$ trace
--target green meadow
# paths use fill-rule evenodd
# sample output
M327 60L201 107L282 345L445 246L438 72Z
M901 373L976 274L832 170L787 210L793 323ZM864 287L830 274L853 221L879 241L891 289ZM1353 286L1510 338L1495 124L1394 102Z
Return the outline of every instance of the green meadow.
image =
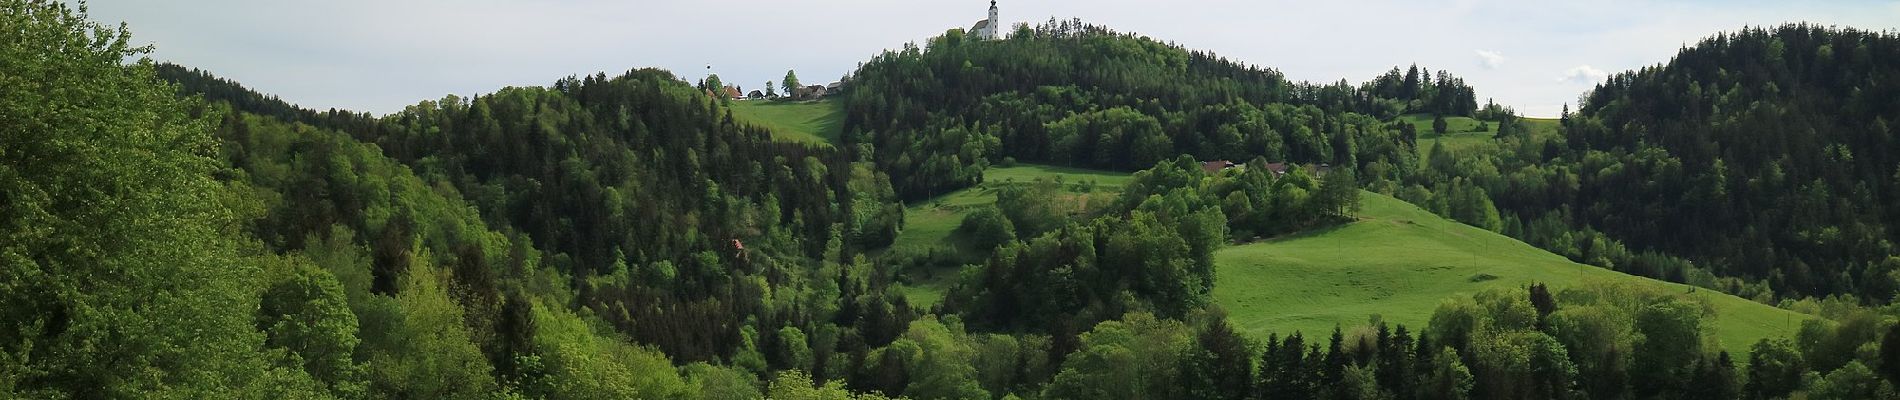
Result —
M1448 220L1389 196L1362 191L1363 208L1357 222L1254 243L1229 245L1216 254L1218 272L1212 300L1229 313L1230 321L1254 337L1303 331L1310 335L1326 335L1337 325L1348 330L1376 315L1386 321L1422 329L1439 303L1450 296L1464 296L1491 288L1519 287L1542 282L1556 291L1585 282L1622 282L1691 294L1709 302L1718 313L1714 325L1723 348L1735 354L1745 354L1749 345L1764 337L1791 337L1802 321L1812 317L1713 291L1639 277L1577 263L1503 235ZM905 228L891 248L953 247L949 235L970 211L994 203L996 187L1030 182L1038 178L1059 179L1079 198L1111 200L1132 178L1129 174L1038 165L1021 165L987 170L984 184L907 206ZM912 303L925 306L939 301L954 280L956 270L912 271L912 283L901 288ZM1534 125L1546 125L1554 131L1555 120L1531 120Z
M731 102L731 109L736 119L754 125L769 129L776 140L821 144L837 143L841 136L844 112L841 101L833 100L803 101L748 100Z
M1362 192L1363 208L1356 222L1288 237L1226 247L1216 254L1218 272L1213 297L1239 329L1261 338L1268 333L1302 331L1310 335L1327 335L1336 325L1351 329L1377 314L1385 321L1423 329L1437 305L1444 299L1489 289L1545 283L1555 291L1584 282L1627 282L1687 293L1708 301L1717 312L1715 327L1723 348L1738 355L1762 337L1790 337L1804 319L1812 317L1713 291L1648 279L1577 263L1502 235L1441 218L1415 206L1385 195Z

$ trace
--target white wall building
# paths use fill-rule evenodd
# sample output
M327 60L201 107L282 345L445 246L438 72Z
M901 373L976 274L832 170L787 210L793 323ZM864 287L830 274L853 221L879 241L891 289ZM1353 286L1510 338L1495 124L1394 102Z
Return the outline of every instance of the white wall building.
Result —
M978 21L969 31L972 36L979 39L988 40L1001 39L1000 30L1002 23L998 16L998 7L996 1L992 0L988 19Z

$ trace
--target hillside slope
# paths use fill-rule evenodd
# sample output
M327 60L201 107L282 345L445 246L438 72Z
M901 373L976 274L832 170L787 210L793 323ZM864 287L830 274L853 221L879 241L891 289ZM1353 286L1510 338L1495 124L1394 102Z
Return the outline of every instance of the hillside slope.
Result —
M1502 232L1587 263L1767 299L1848 295L1870 303L1887 303L1900 286L1889 275L1900 268L1893 243L1900 239L1900 159L1894 152L1900 145L1900 60L1900 34L1811 25L1787 25L1717 34L1683 49L1666 63L1617 74L1584 96L1575 113L1563 119L1560 138L1484 155L1468 167L1433 169L1481 185L1493 198L1504 220Z
M1360 220L1343 226L1268 241L1227 247L1216 254L1218 276L1213 292L1216 303L1225 308L1236 327L1255 336L1299 330L1312 335L1330 331L1336 324L1348 327L1363 323L1375 313L1388 322L1423 328L1441 300L1496 287L1521 287L1538 281L1557 289L1585 282L1616 281L1665 286L1680 292L1692 291L1688 286L1658 281L1576 263L1502 235L1444 219L1415 206L1384 195L1363 192ZM1724 349L1741 355L1759 338L1792 336L1802 321L1812 317L1708 290L1693 290L1694 295L1708 301L1717 311L1716 330Z
M816 144L834 144L841 140L844 115L841 103L836 100L827 100L803 102L754 100L733 102L729 107L737 120L770 130L774 140Z

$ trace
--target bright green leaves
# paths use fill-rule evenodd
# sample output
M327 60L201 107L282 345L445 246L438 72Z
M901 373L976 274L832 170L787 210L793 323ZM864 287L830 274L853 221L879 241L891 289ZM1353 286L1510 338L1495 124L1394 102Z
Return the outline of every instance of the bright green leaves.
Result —
M128 46L129 34L85 21L85 14L55 2L0 1L0 62L0 154L0 271L0 305L7 323L0 330L0 391L22 397L193 397L300 393L313 387L308 375L267 365L263 338L251 318L257 306L260 260L243 255L223 185L213 180L215 142L209 139L209 115L195 115L196 101L176 97L173 88L157 80L149 63L121 64L145 50Z

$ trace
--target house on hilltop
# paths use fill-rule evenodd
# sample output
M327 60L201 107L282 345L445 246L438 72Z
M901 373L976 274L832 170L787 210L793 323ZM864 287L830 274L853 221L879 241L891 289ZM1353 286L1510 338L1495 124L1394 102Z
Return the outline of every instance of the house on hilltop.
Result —
M822 85L813 85L809 86L801 87L795 89L791 96L795 100L815 100L826 96L828 93L827 87Z

